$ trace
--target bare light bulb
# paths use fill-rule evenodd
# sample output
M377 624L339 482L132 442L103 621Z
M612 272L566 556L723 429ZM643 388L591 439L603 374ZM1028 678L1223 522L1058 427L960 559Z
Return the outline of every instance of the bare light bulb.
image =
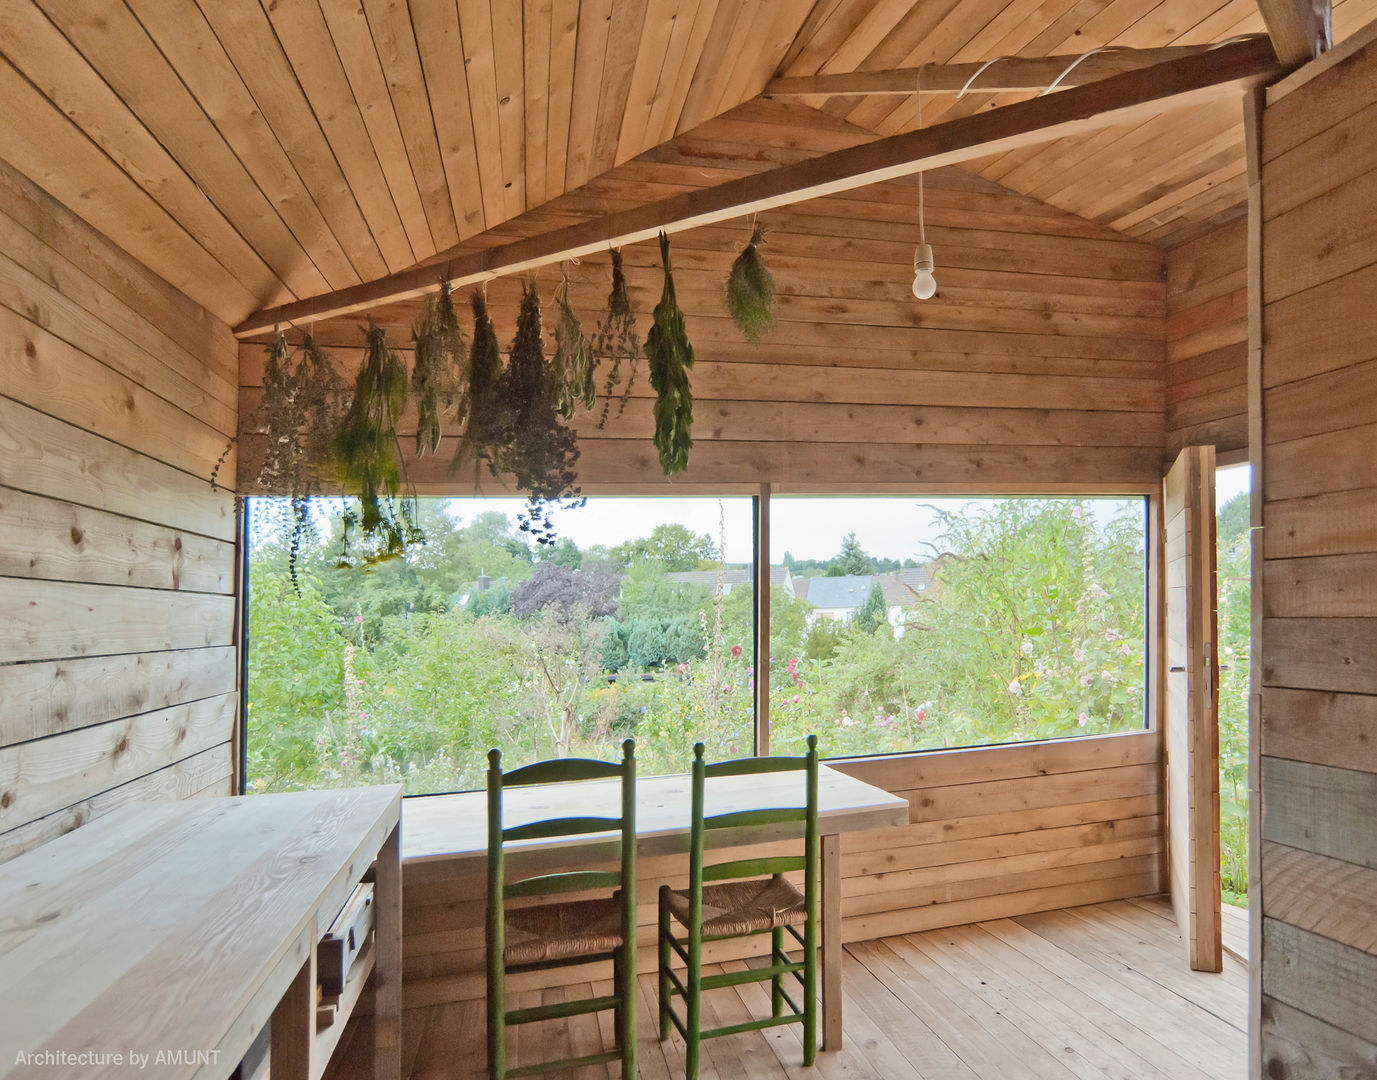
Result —
M913 294L917 299L924 300L932 298L936 292L937 284L933 273L934 263L931 245L924 243L916 245L914 256L914 279L912 287Z

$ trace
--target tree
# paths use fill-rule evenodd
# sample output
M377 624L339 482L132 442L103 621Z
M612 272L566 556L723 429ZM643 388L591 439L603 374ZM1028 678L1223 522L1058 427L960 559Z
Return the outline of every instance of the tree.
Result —
M876 581L864 602L853 617L854 626L862 632L873 635L882 626L888 627L888 609L881 584Z
M850 531L843 541L841 551L828 567L827 576L867 575L875 572L874 560L867 554L854 533Z
M624 543L612 550L624 566L630 567L638 563L649 561L656 563L663 572L689 571L699 569L705 564L714 565L718 558L717 547L709 536L694 533L684 525L676 523L664 523L654 527L649 536Z
M553 561L543 561L536 564L532 576L513 590L511 598L511 611L520 618L540 611L549 611L561 618L571 618L578 612L592 618L602 618L613 615L617 608L617 596L620 586L620 576L604 569L592 568L586 570L572 569Z

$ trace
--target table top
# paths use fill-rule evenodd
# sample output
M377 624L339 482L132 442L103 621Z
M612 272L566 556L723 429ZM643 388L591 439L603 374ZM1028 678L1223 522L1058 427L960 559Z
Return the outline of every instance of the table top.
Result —
M0 867L0 1077L205 1077L229 1075L244 1052L396 823L400 813L400 787L389 787L129 804Z
M410 797L403 802L402 863L486 857L486 793L478 792ZM819 770L819 833L827 834L905 824L909 819L908 800L822 765ZM642 856L686 852L691 795L689 774L637 778L636 787L638 851ZM510 788L503 793L505 825L509 826L564 815L620 816L619 779ZM784 772L708 779L706 790L707 813L714 814L749 809L802 804L802 773ZM528 848L593 846L607 841L597 835L524 842ZM750 842L771 837L759 835L737 841ZM785 826L781 834L798 831Z

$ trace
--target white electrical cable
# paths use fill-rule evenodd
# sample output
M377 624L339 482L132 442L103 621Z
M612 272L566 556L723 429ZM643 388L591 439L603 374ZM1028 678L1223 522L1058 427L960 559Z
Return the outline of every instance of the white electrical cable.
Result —
M957 96L958 100L962 99L970 89L972 85L984 71L994 64L1002 60L1013 59L1009 56L998 56L982 64L977 70L966 82L960 91Z

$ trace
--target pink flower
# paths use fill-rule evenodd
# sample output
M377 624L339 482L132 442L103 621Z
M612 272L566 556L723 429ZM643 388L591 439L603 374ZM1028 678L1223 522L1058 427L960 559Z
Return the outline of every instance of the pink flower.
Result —
M357 614L355 618L356 624L364 621L362 614Z
M1071 516L1075 519L1080 519L1083 515L1082 507L1076 506L1071 509Z
M1079 714L1078 721L1078 726L1083 727L1087 725L1089 718L1088 714L1083 711Z
M793 703L797 704L801 702L801 696L796 694L793 698Z
M926 720L926 710L919 708L916 713L916 719L920 724Z
M741 645L736 645L731 648L731 655L733 658L737 658L741 656L743 652Z

